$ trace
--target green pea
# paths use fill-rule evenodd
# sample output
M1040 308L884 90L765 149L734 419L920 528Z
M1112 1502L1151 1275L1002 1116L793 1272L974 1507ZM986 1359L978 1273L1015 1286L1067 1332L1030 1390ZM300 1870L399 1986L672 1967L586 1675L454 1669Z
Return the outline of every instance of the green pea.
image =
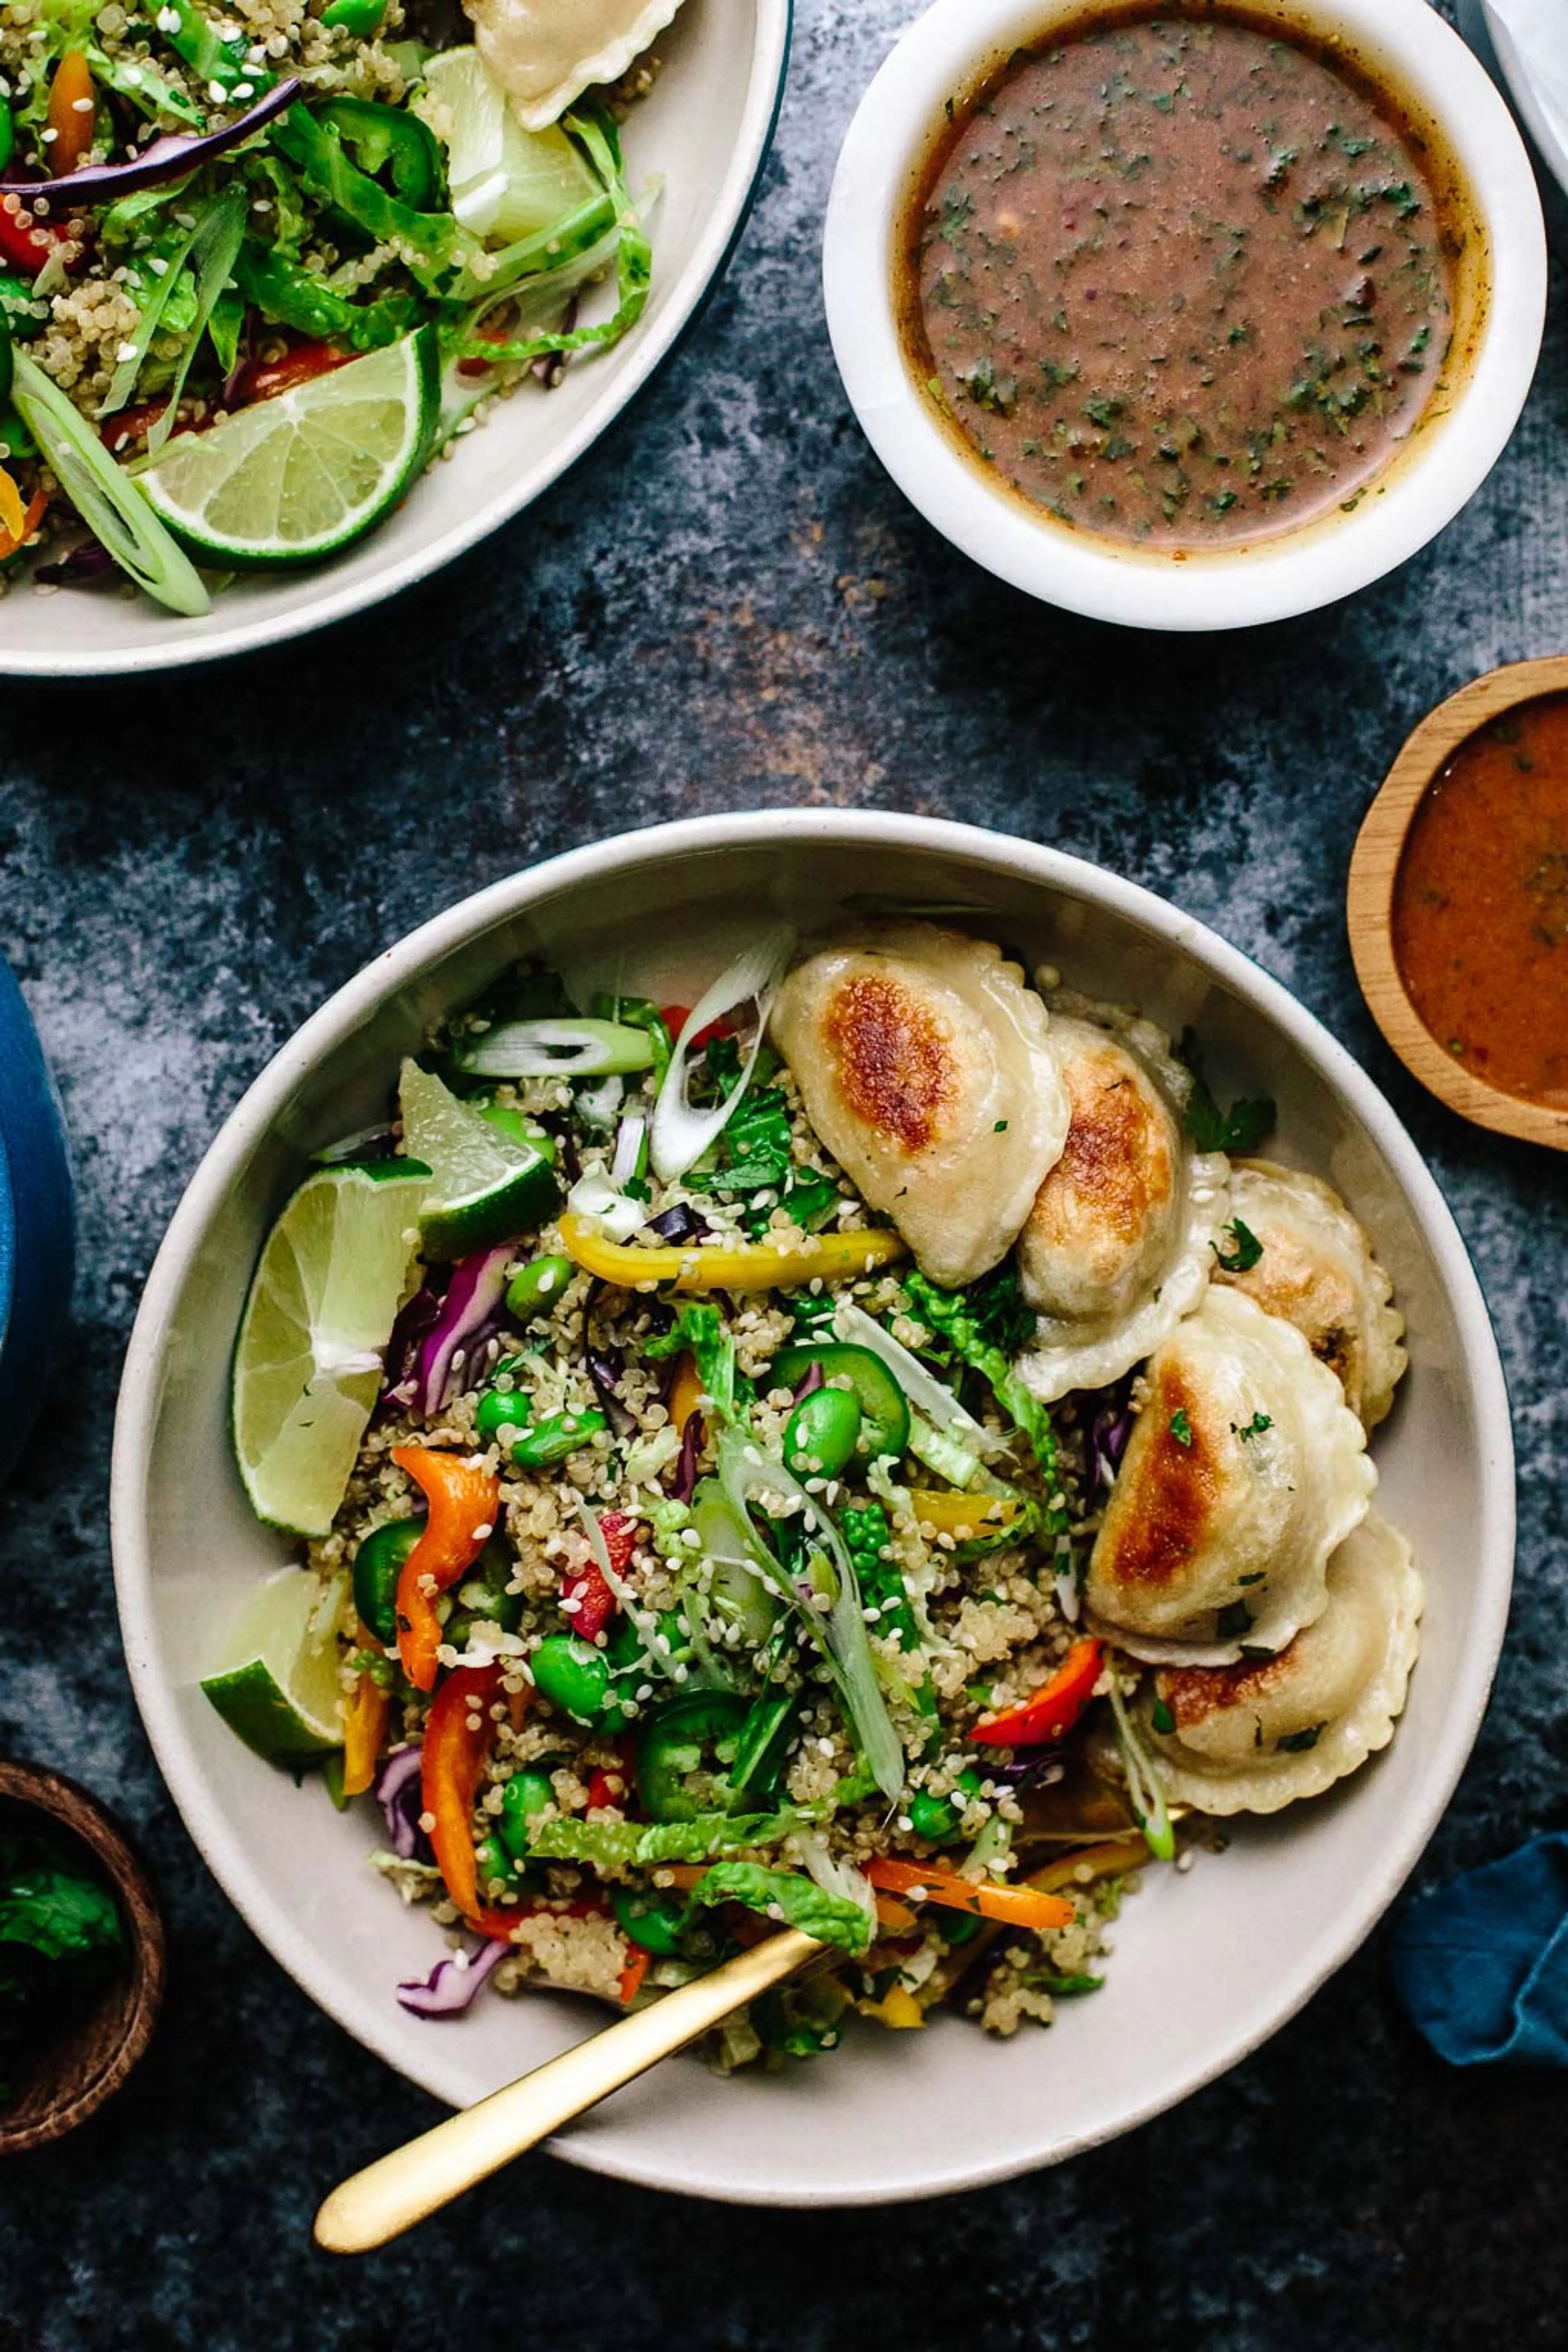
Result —
M854 1458L864 1419L860 1400L853 1391L824 1386L802 1400L794 1410L784 1433L784 1448L785 1465L798 1476L838 1477Z
M389 0L331 0L331 4L322 12L321 22L331 29L342 29L356 40L369 40L381 26Z
M610 1890L611 1907L617 1923L629 1941L661 1958L679 1954L687 1906L685 1899L673 1890L648 1891L618 1885Z
M476 1433L483 1445L505 1442L502 1433L509 1430L518 1434L528 1432L531 1419L530 1402L525 1392L515 1389L489 1389L480 1396L475 1415Z
M609 1426L605 1415L595 1411L554 1414L536 1425L511 1446L511 1459L519 1468L541 1468L558 1463L584 1446Z
M502 1795L502 1808L498 1819L497 1835L511 1862L521 1862L528 1856L530 1820L554 1801L552 1783L546 1769L531 1766L517 1772L506 1784Z
M390 1521L374 1529L362 1540L355 1556L353 1570L353 1597L361 1621L377 1640L389 1648L397 1639L395 1600L403 1567L426 1529L423 1517Z
M572 1260L563 1255L544 1255L529 1262L512 1279L507 1293L508 1310L521 1321L548 1318L576 1269Z
M478 1881L482 1895L495 1882L502 1882L510 1893L515 1883L514 1858L499 1835L492 1832L481 1839L476 1850Z
M612 1676L609 1662L596 1647L576 1636L550 1635L532 1652L530 1662L536 1688L546 1700L585 1725L595 1725L606 1709Z
M963 1807L951 1797L939 1798L922 1790L912 1798L909 1812L914 1833L929 1843L940 1844L951 1842L961 1833ZM956 1790L965 1799L977 1793L981 1786L981 1775L975 1768L968 1768L961 1774Z

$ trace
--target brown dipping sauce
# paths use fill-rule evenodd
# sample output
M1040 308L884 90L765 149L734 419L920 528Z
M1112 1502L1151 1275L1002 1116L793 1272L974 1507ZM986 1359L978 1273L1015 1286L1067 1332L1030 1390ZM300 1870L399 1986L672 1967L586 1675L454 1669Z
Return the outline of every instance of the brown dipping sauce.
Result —
M1233 14L1176 8L1096 16L1015 57L941 140L909 217L899 292L908 360L971 448L1026 499L1065 522L1118 540L1175 549L1221 546L1278 534L1340 506L1350 511L1426 409L1448 353L1456 303L1451 265L1464 240L1442 215L1426 145L1384 95L1326 51Z
M1568 1109L1568 694L1524 704L1475 734L1460 747L1424 797L1409 833L1394 881L1393 949L1407 992L1425 1027L1468 1069L1506 1093L1551 1108Z

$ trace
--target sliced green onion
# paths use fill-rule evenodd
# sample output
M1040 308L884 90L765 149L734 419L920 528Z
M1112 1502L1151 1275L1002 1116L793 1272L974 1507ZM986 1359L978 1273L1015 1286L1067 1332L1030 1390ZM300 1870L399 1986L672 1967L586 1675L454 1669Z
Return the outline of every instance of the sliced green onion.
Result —
M556 1076L580 1077L641 1072L652 1066L655 1054L646 1031L626 1024L574 1016L504 1023L458 1037L453 1044L452 1059L467 1074L500 1079Z
M647 1215L647 1204L631 1200L616 1187L602 1171L590 1171L579 1179L568 1195L566 1206L573 1213L590 1219L616 1244L624 1244L645 1224Z
M880 1687L866 1627L862 1600L853 1562L837 1527L820 1503L782 1464L768 1457L741 1430L731 1428L719 1440L719 1474L722 1490L769 1584L794 1606L827 1658L851 1727L878 1787L889 1801L897 1801L904 1783L906 1760ZM748 1507L754 1502L766 1506L792 1505L810 1530L816 1549L805 1579L789 1577L756 1530ZM826 1611L816 1604L822 1598L831 1601Z
M196 309L163 409L146 436L149 456L160 450L174 426L188 373L219 299L228 284L245 232L248 202L243 188L231 187L214 198L200 213L190 239L187 258L195 280Z
M699 1537L701 1554L711 1572L711 1589L716 1602L740 1627L747 1641L757 1646L768 1640L778 1622L778 1602L759 1577L751 1552L749 1522L733 1509L716 1481L705 1478L697 1487L691 1505L691 1524Z
M15 353L14 402L70 504L112 558L145 591L168 608L190 618L210 611L210 599L194 566L71 401L25 352Z
M953 1486L965 1491L974 1483L983 1466L978 1456L944 1431L939 1430L918 1414L912 1414L907 1451Z
M1114 1670L1110 1681L1110 1694L1117 1740L1133 1816L1152 1853L1158 1859L1169 1862L1174 1855L1174 1834L1157 1765L1145 1753L1133 1730Z
M714 1145L738 1107L749 1085L762 1048L773 1000L795 947L795 932L785 924L768 927L703 993L684 1025L656 1101L650 1135L654 1171L666 1184L679 1180ZM700 1110L690 1105L688 1094L689 1041L718 1019L754 1001L757 1008L756 1026L736 1083L717 1107Z
M863 1347L878 1356L894 1374L910 1402L927 1418L934 1429L973 1455L985 1459L1009 1451L1008 1436L989 1431L970 1414L953 1393L875 1319L851 1302L844 1301L835 1310L834 1328L840 1339ZM967 1477L953 1483L969 1484Z

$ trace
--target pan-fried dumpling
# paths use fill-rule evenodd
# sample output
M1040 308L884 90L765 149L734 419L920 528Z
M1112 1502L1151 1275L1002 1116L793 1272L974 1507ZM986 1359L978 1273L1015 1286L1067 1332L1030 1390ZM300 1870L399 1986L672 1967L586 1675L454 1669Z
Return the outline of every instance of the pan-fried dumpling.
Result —
M554 122L584 89L616 80L674 19L683 0L463 0L475 29L475 45L488 71L506 92L523 128L537 131Z
M1165 1340L1147 1366L1146 1392L1091 1555L1084 1596L1095 1626L1136 1657L1181 1664L1228 1664L1248 1651L1277 1652L1326 1607L1326 1561L1364 1515L1376 1480L1360 1422L1345 1406L1338 1381L1313 1355L1300 1333L1235 1291L1210 1286L1200 1308Z
M1159 1033L1142 1023L1128 1024L1121 1035L1096 1023L1053 1013L1050 1037L1068 1088L1072 1115L1063 1154L1042 1183L1018 1243L1017 1264L1022 1296L1038 1315L1037 1335L1019 1360L1018 1372L1033 1392L1047 1403L1073 1390L1107 1386L1148 1355L1199 1301L1215 1262L1210 1235L1224 1218L1227 1162L1222 1154L1194 1156L1184 1137L1176 1087L1181 1081Z
M1320 1793L1387 1744L1405 1703L1409 1677L1418 1654L1423 1588L1407 1540L1373 1511L1329 1562L1326 1611L1275 1657L1230 1666L1161 1668L1140 1696L1136 1710L1170 1797L1211 1814L1275 1811L1289 1801Z
M997 947L933 925L913 922L887 926L811 955L785 981L773 1013L773 1035L795 1074L811 1125L872 1207L889 1213L929 1276L947 1286L961 1286L996 1265L1016 1239L1044 1175L1060 1155L1068 1123L1068 1094L1048 1042L1046 1006Z
M1317 1177L1262 1160L1237 1165L1226 1217L1239 1221L1261 1246L1261 1255L1246 1270L1217 1268L1216 1278L1243 1290L1268 1312L1291 1323L1306 1337L1315 1354L1339 1375L1348 1402L1370 1432L1385 1417L1408 1359L1401 1344L1405 1320L1391 1305L1392 1283L1374 1258L1365 1232L1335 1192ZM1224 1258L1240 1255L1235 1228L1218 1235L1217 1247Z

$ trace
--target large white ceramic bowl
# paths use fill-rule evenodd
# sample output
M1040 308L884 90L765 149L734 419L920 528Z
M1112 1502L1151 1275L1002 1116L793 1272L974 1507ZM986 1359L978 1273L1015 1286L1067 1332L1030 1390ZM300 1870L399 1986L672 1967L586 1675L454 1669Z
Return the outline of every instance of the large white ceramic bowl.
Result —
M526 385L418 481L399 510L344 556L300 572L244 575L216 596L209 614L192 620L164 613L146 597L14 587L0 614L0 676L84 677L170 669L281 642L370 606L435 572L530 506L594 445L668 358L724 268L742 226L770 146L784 85L793 0L689 0L657 47L665 69L625 126L628 182L634 194L657 186L653 296L637 330L606 353L577 362L550 394Z
M1202 926L1114 875L1034 845L930 820L816 812L704 819L612 839L503 881L443 914L369 965L306 1024L246 1095L195 1177L152 1271L126 1362L113 1457L113 1542L125 1651L144 1721L188 1827L233 1901L283 1967L345 2028L442 2100L468 2104L604 2022L604 2012L568 1995L485 2000L459 2024L425 2024L395 2005L394 1982L428 1970L441 1938L364 1866L373 1825L262 1763L229 1733L198 1690L251 1587L284 1550L250 1516L230 1458L226 1409L232 1338L262 1235L316 1146L384 1117L398 1055L521 953L537 951L578 975L687 1002L731 939L772 913L815 929L866 898L974 903L978 926L1099 994L1137 1000L1172 1027L1196 1026L1219 1084L1277 1096L1282 1151L1331 1176L1373 1230L1408 1320L1412 1370L1376 1445L1384 1509L1412 1537L1429 1586L1424 1653L1394 1746L1332 1796L1250 1825L1184 1875L1153 1871L1122 1913L1104 1991L1005 2044L951 2017L915 2035L858 2031L834 2057L776 2077L715 2081L694 2058L672 2062L553 2144L574 2162L642 2182L729 2200L809 2204L868 2202L971 2186L1067 2157L1167 2107L1254 2049L1354 1950L1410 1871L1449 1797L1479 1724L1505 1622L1513 1541L1512 1462L1506 1396L1486 1310L1451 1216L1394 1112L1350 1057L1280 986Z
M1436 396L1412 444L1354 510L1243 549L1180 553L1122 545L1052 521L994 480L945 427L911 374L900 341L894 290L898 233L947 101L969 93L1014 52L1086 14L1085 0L935 0L893 50L866 95L843 146L828 208L825 251L826 299L833 346L849 399L873 447L896 482L936 530L998 577L1044 601L1100 620L1167 630L1231 629L1297 615L1348 595L1392 570L1432 539L1475 493L1507 444L1531 385L1540 349L1546 296L1546 243L1533 171L1505 102L1466 45L1424 0L1247 0L1249 13L1330 41L1435 122L1468 183L1489 246L1489 292L1465 341L1474 355L1454 370L1451 397Z

